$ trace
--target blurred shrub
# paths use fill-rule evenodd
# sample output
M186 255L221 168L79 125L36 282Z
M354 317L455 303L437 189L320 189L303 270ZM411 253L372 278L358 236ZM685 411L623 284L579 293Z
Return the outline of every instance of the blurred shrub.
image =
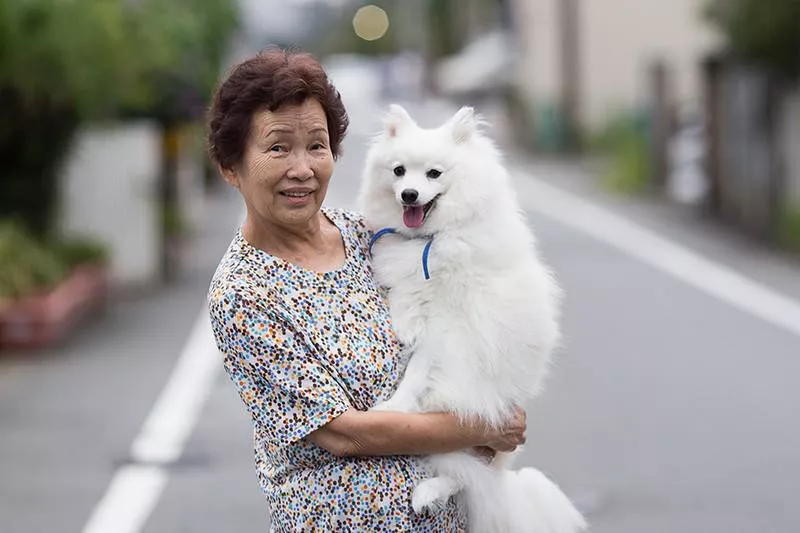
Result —
M17 217L39 236L49 233L58 198L57 175L72 138L81 121L119 116L150 116L166 122L200 114L218 74L227 43L236 27L237 13L235 0L5 0L0 3L0 129L0 154L4 166L0 186L0 217Z
M604 184L611 189L619 192L630 193L644 192L652 180L652 171L650 158L648 126L646 119L639 113L624 112L618 114L597 132L590 136L589 147L591 151L608 159L609 163L608 169L603 178Z
M7 298L20 298L51 287L61 281L76 267L87 264L106 263L110 257L107 247L98 242L88 239L73 239L45 242L35 236L20 223L13 221L2 221L0 225L0 301Z
M800 0L710 0L705 13L708 20L724 33L734 55L744 60L761 64L790 78L797 78L800 74Z
M54 285L64 277L69 270L56 252L44 246L20 224L9 222L0 223L0 301L7 298L17 298L29 295L39 289Z
M51 246L54 252L67 269L72 269L80 265L91 263L105 263L110 259L108 248L102 244L90 239L75 238L56 242Z
M800 207L796 206L789 206L782 211L779 221L778 234L779 243L780 242L795 250L800 251Z

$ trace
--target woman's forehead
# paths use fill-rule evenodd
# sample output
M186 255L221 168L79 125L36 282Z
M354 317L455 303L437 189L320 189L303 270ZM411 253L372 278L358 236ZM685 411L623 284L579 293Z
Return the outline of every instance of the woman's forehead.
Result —
M285 133L314 132L320 129L327 133L327 119L323 108L319 102L313 99L308 99L299 104L285 104L273 111L266 108L256 112L253 122L256 130L264 136L274 133Z

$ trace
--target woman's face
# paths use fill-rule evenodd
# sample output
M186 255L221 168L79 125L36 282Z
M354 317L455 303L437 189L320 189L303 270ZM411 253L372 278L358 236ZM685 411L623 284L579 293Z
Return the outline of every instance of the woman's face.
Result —
M244 198L250 216L256 215L260 221L279 226L301 226L317 215L325 197L333 168L333 157L330 145L325 112L316 99L306 99L302 104L286 104L274 111L264 110L255 112L242 162L235 169L223 169L223 174L228 182L239 190Z

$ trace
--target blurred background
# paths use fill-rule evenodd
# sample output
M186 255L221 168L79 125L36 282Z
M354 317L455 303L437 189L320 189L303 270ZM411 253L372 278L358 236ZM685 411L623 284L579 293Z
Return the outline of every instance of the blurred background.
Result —
M204 114L214 87L232 65L271 44L304 48L322 59L347 106L352 125L327 203L353 208L365 147L388 103L401 101L423 125L438 125L461 105L472 105L490 122L489 133L507 154L523 206L568 294L564 320L566 344L547 393L531 410L531 437L523 461L549 472L579 504L598 533L800 532L800 509L791 497L800 494L800 396L795 381L800 370L800 1L781 0L1 0L0 16L0 532L264 531L269 521L253 473L249 423L224 375L203 318L207 284L241 217L241 204L207 160L204 142ZM147 456L149 437L162 452Z

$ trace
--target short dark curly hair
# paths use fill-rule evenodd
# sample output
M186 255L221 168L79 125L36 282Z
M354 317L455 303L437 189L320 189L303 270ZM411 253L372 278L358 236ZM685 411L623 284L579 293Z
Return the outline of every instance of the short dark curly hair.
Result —
M240 163L243 157L251 127L253 115L261 109L276 110L286 103L299 104L310 98L317 100L321 105L326 115L330 145L334 158L338 158L341 152L341 144L346 134L349 120L339 93L330 81L320 62L311 54L305 52L272 47L235 66L215 92L208 114L208 148L211 159L223 168L230 169Z

